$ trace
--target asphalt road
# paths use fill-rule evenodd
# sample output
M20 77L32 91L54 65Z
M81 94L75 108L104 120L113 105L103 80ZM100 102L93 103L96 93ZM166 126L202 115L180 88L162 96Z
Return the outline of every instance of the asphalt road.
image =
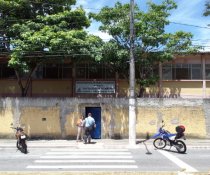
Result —
M0 171L139 171L143 172L148 171L156 171L163 172L167 171L176 172L184 171L189 172L210 172L210 147L188 147L187 154L178 154L175 149L157 150L151 145L147 145L136 149L122 148L110 148L90 147L86 148L86 147L77 148L68 146L60 147L29 147L29 154L23 154L14 147L0 147Z

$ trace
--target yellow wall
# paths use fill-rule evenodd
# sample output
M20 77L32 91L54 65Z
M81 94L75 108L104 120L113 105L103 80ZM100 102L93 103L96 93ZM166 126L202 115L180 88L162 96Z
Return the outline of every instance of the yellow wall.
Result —
M21 126L25 126L25 129L24 129L29 136L36 137L48 137L57 138L61 137L60 118L59 112L60 112L59 108L57 107L39 108L41 107L26 107L28 108L23 108L21 111L21 116L20 123L21 121Z
M129 84L128 80L119 80L118 83L118 95L119 97L128 96L129 92L128 86L129 88Z
M37 95L44 95L42 96L48 95L59 94L67 96L71 96L72 94L72 82L69 80L64 80L58 81L60 80L46 80L44 81L33 81L32 86L32 94Z
M117 107L113 109L112 108L113 118L114 125L113 134L114 132L113 136L119 138L128 136L128 122L129 124L128 115L128 108L126 108L122 106L123 107Z
M20 93L20 89L16 80L0 80L0 94L8 94L6 95L10 94L13 95L19 93Z
M78 112L74 112L69 114L66 116L65 128L65 132L67 133L65 133L67 138L71 138L76 139L77 129L76 122L80 116L82 114Z
M187 81L164 81L162 85L162 93L164 97L172 97L187 96L197 96L202 97L203 91L202 82L200 81L195 82Z
M209 97L210 97L210 81L207 81L206 84L206 96Z
M198 106L199 107L186 107L176 106L178 107L162 108L157 109L159 108L150 107L138 108L137 121L136 132L137 130L137 135L139 134L140 136L149 132L150 134L151 135L155 133L161 124L162 120L164 120L166 125L165 124L165 129L171 132L171 133L175 133L175 127L178 125L183 125L187 128L185 132L186 136L194 137L205 138L207 134L206 129L206 122L205 120L203 108Z
M29 90L28 95L32 94L32 96L66 96L71 97L73 94L72 85L72 81L70 80L43 80L41 81L35 80L32 82L32 86ZM162 86L162 91L163 97L189 97L197 97L202 98L203 96L203 85L202 81L163 81ZM20 89L16 81L17 80L0 80L0 84L4 86L0 86L0 95L19 96L20 94ZM128 97L129 95L129 82L126 80L119 80L118 83L118 97ZM159 90L157 86L152 87L152 86L148 88L147 88L144 96L147 97L156 97L158 96L158 92ZM208 98L210 95L210 81L206 81L206 94ZM136 94L140 93L139 92L139 88L137 84L136 85Z
M10 123L19 124L25 127L25 132L31 137L40 138L38 137L47 138L63 138L62 135L66 138L71 138L75 139L77 131L76 122L81 113L84 113L85 106L90 106L90 104L86 103L82 105L73 103L70 108L74 110L67 110L63 116L61 116L62 106L56 105L47 107L33 106L24 106L18 108L19 112L15 114L16 108L12 107L0 108L0 137L15 135L14 132L10 127ZM136 130L137 138L144 138L147 132L154 134L160 125L162 118L166 124L165 128L173 133L176 126L181 124L186 127L186 135L190 137L204 138L207 136L205 114L203 106L184 106L180 103L169 107L154 107L149 105L145 106L137 106L137 117ZM121 104L120 101L115 104L107 103L91 105L97 107L101 107L101 138L128 138L128 104ZM51 100L48 101L51 105ZM20 116L13 116L18 114Z
M13 129L9 128L11 127L11 123L15 122L13 120L13 113L11 107L10 109L6 109L0 108L0 137L5 137L5 136L9 137L14 136L14 133Z

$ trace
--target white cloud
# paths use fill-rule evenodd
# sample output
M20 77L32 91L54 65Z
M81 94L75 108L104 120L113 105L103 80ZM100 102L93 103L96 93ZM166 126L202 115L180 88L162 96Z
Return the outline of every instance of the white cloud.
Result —
M111 39L112 37L107 33L106 33L99 31L91 31L88 33L90 33L96 36L99 36L102 40L107 41Z

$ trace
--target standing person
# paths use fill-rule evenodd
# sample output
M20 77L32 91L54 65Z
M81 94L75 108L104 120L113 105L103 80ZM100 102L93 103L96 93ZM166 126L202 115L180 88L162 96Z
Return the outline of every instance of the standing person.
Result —
M77 125L76 123L77 127L77 137L76 141L78 142L80 139L82 142L83 138L83 136L84 130L83 132L84 128L83 130L84 126L84 124L83 120L85 119L83 115L81 114L80 118L77 120Z
M88 140L88 143L92 142L91 141L91 132L94 127L96 127L94 118L93 118L91 113L88 113L88 115L85 119L85 128L84 143L86 144Z

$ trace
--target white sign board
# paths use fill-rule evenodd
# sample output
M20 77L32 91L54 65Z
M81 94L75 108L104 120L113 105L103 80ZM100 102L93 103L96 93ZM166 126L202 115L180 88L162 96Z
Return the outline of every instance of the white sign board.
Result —
M96 94L100 93L102 94L109 93L107 94L114 93L115 93L115 81L96 81L98 82L90 81L76 81L76 93L98 93Z

